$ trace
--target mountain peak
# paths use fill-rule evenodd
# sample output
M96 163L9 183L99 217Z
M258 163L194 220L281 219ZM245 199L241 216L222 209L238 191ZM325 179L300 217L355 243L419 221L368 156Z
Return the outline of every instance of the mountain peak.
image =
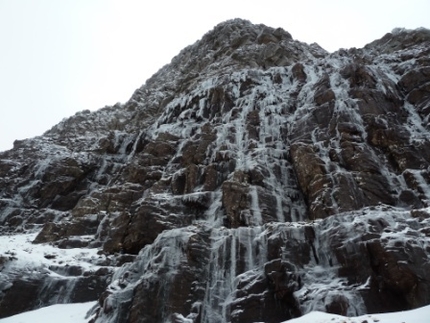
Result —
M289 33L280 28L275 29L261 24L257 25L253 24L249 21L241 19L233 19L221 23L216 26L193 45L187 47L178 55L174 57L170 65L171 68L179 69L184 74L191 75L199 73L209 73L214 70L218 73L222 72L226 67L230 72L234 69L249 68L268 68L272 66L285 66L306 58L306 56L315 56L326 54L322 49L315 49L315 47L309 47L302 43L294 41Z
M365 48L370 48L379 50L382 53L393 53L397 51L403 51L414 48L419 50L420 47L428 52L430 43L430 30L423 28L412 29L398 28L394 28L391 33L387 33L380 39L374 41L365 46Z
M214 47L221 46L220 42L225 44L226 46L237 47L246 42L261 44L265 44L271 42L278 42L286 40L292 40L292 36L281 28L276 29L260 24L254 24L247 20L236 18L237 19L228 20L217 25L202 38L202 42L215 42Z

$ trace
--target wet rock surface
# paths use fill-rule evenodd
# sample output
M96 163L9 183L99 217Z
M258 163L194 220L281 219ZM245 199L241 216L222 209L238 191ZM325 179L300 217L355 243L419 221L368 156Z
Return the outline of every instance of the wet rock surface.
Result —
M5 235L32 234L34 246L51 245L59 250L98 250L99 255L91 259L92 270L78 264L52 263L34 273L18 267L20 254L0 254L0 312L3 317L52 303L100 300L95 322L184 322L205 323L234 322L280 322L316 310L345 315L404 310L430 304L429 264L430 248L430 131L429 124L430 100L430 32L426 30L396 30L360 49L341 50L330 54L315 44L309 45L294 40L288 32L235 19L221 24L183 51L138 89L128 102L92 112L85 110L65 120L39 137L15 142L14 149L0 153L0 233ZM44 256L53 263L59 255L53 253Z

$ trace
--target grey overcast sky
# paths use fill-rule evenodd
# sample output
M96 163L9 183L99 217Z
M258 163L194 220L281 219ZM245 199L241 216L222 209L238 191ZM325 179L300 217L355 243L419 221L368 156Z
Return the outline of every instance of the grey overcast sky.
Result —
M266 0L262 1L220 0L216 1L168 0L149 1L137 0L0 0L0 151L12 148L13 141L42 134L63 119L85 109L95 110L105 106L127 101L134 91L162 66L168 63L182 48L195 42L217 24L228 19L241 18L273 27L281 27L292 34L293 38L309 43L316 42L329 51L334 51L340 48L361 47L397 27L413 29L419 27L430 28L430 0L424 0L360 0L308 0L286 1Z

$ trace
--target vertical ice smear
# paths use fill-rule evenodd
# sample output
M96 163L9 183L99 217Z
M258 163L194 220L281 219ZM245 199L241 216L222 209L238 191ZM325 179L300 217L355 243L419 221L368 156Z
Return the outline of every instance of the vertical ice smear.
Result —
M250 271L255 272L262 272L264 264L267 260L265 251L267 247L265 240L262 236L263 231L261 227L240 227L240 228L228 230L224 228L213 230L211 236L211 251L208 271L209 274L204 301L202 305L202 322L209 323L230 322L230 310L231 302L235 300L238 281L239 277Z
M247 174L257 171L262 173L264 177L263 182L257 185L263 185L270 192L274 199L275 218L281 222L296 219L304 219L306 206L304 205L298 185L293 174L293 168L288 160L289 150L286 136L290 122L287 115L288 106L292 100L290 90L293 84L288 76L283 76L281 83L274 85L272 76L277 73L281 75L290 72L284 68L273 68L266 72L258 70L245 70L241 72L234 72L231 76L222 78L212 78L186 95L172 101L167 105L166 110L149 133L149 137L154 138L165 131L182 138L176 155L180 158L185 141L194 136L199 140L199 127L207 123L211 124L216 134L216 140L208 147L207 156L209 161L216 162L221 157L227 161L233 160L236 170ZM210 93L215 92L219 88L223 88L233 101L233 107L216 118L208 119L207 114L211 103L204 98ZM250 197L256 219L254 224L262 224L258 206L260 197L257 188L250 184ZM179 116L172 119L171 114ZM276 85L276 92L272 89ZM199 98L198 102L193 98Z
M209 270L210 276L207 283L204 301L202 308L202 322L210 323L221 322L226 322L226 312L227 302L232 298L231 294L234 288L234 282L236 271L236 241L233 235L227 229L213 229L211 236L211 250L209 266Z
M133 293L141 286L158 285L158 289L155 303L161 308L153 309L164 323L167 319L169 310L166 306L176 276L186 264L183 256L191 237L197 232L196 227L191 226L187 228L167 230L158 236L154 243L142 249L135 262L126 264L117 270L113 276L108 290L110 295L104 302L104 308L116 308L116 311L109 311L99 316L96 322L114 322L124 319L130 315L130 304L132 300Z
M413 145L419 144L426 141L430 140L430 136L429 131L422 125L425 125L425 122L417 112L413 105L408 102L404 102L404 108L408 114L407 129L410 133L410 144Z
M216 228L220 227L222 225L224 216L222 204L222 192L219 190L212 194L212 202L209 208L205 213L205 215L206 221L202 221L206 224L209 224L209 226Z
M340 264L337 262L336 255L333 251L332 241L336 238L330 228L339 226L339 234L343 234L343 230L336 221L327 221L331 225L323 224L320 222L314 223L313 229L316 236L312 246L312 250L313 256L311 261L300 269L303 286L295 294L300 301L300 305L303 313L308 313L314 311L327 311L327 306L341 298L345 299L348 305L347 312L347 316L356 316L366 313L366 308L364 302L360 293L356 287L349 284L348 278L339 276L339 272Z
M258 194L257 190L255 186L251 186L250 188L250 192L249 193L251 197L251 206L252 218L250 222L249 220L249 225L254 226L261 226L263 223L263 221L258 200Z
M426 205L430 205L430 186L425 179L422 174L420 170L408 170L413 176L417 184L419 193L423 195L423 200L428 204Z

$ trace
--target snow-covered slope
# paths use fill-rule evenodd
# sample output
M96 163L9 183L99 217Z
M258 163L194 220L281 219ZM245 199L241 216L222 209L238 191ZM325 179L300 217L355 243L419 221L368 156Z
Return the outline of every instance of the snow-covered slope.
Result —
M254 322L278 323L316 310L350 316L411 309L430 304L429 226L430 216L430 87L430 32L426 30L397 30L361 49L340 50L330 55L318 46L297 42L285 31L237 19L220 24L182 52L137 90L128 102L94 112L84 111L68 118L39 137L15 143L15 148L0 155L0 231L3 235L0 257L0 318L55 303L73 303L99 300L93 312L93 322L185 322L189 323ZM33 243L20 248L13 246L24 238ZM25 260L31 253L35 261Z
M400 322L407 323L427 323L430 313L430 306L408 311L380 314L368 314L357 317L347 317L319 312L314 312L307 314L300 318L289 320L288 323L355 323L371 322L386 323L396 323Z
M292 323L357 323L361 322L396 323L427 323L430 315L430 305L419 309L392 313L364 315L359 317L348 317L320 312L312 312L299 318L290 320L285 322ZM87 312L91 313L91 308L95 304L92 302L88 303L68 304L59 305L55 305L17 315L4 319L0 319L0 323L32 323L36 322L51 323L56 323L60 317L62 323L86 323L90 318Z
M62 323L86 323L90 318L87 314L88 311L90 311L91 307L95 305L95 302L90 302L86 303L66 304L53 305L36 310L31 311L20 314L15 315L4 319L0 319L0 323L33 323L37 322L50 323L57 323L60 319Z

